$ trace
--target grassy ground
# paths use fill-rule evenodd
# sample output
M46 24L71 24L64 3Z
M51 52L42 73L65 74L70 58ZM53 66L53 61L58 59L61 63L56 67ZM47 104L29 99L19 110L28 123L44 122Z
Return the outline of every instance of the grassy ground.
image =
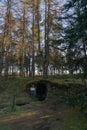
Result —
M84 115L79 112L77 108L73 108L69 106L67 106L63 101L62 103L60 96L61 98L62 91L58 89L53 91L50 91L48 94L47 99L42 102L37 101L34 96L30 97L25 91L25 87L29 80L30 79L11 79L4 82L0 85L1 89L0 94L0 130L42 130L87 130L87 120L84 116ZM81 83L81 82L78 78L78 81L74 79L54 79L53 82L57 82L61 84L68 83L69 81L69 83L73 82L73 80L77 83ZM15 100L14 107L13 105L12 107L14 98L15 98Z

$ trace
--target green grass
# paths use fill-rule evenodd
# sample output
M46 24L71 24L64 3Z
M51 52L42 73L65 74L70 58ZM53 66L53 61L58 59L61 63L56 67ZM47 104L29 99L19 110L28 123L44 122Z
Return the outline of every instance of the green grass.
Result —
M3 124L5 125L0 125L0 130L13 130L10 125L6 124L7 125Z

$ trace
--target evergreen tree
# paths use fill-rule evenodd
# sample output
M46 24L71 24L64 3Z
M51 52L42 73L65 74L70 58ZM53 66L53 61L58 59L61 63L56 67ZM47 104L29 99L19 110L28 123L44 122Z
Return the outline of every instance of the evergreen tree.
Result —
M67 25L64 29L65 37L64 35L65 43L63 44L67 45L64 47L66 48L67 62L68 66L72 67L70 69L74 71L77 67L78 69L82 68L83 72L86 73L87 71L86 62L87 64L87 51L86 53L87 45L87 15L86 17L87 9L87 1L85 0L84 2L81 0L69 0L64 6L64 10L65 16L64 14L64 19Z

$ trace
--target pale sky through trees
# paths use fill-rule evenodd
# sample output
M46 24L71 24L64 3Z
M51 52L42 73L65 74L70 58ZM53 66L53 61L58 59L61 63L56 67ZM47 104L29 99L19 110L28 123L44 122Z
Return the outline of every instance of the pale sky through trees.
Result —
M82 1L75 1L75 8L72 4L73 0L69 0L69 2L65 2L68 0L65 0L35 0L25 0L28 2L23 2L20 0L1 0L0 3L0 51L1 49L0 65L2 66L1 71L1 73L4 69L6 73L10 68L11 72L13 71L15 67L18 67L19 71L23 73L26 71L26 73L31 72L35 72L33 71L34 69L33 68L37 66L39 72L44 72L45 68L49 70L46 70L50 72L52 68L52 71L59 72L63 71L63 67L67 69L64 63L66 59L66 53L68 56L67 51L69 54L67 47L69 44L75 42L72 38L75 33L79 37L80 34L77 33L78 26L81 28L80 31L83 29L82 25L83 23L79 24L79 23L78 19L73 19L73 17L71 17L71 12L73 16L73 10L75 10L77 18L78 18L78 13L76 9L76 6L78 9L78 5L77 3ZM65 41L66 36L70 38L68 39L73 41ZM79 38L78 38L75 44L80 44L79 42ZM73 46L73 50L77 49L77 52L79 52L78 48L77 48ZM67 6L62 5L66 3L67 3L69 9L67 9ZM85 18L85 16L84 12L79 13L84 16ZM4 64L6 65L3 65L3 59L4 60ZM87 23L83 21L85 25ZM82 55L82 51L80 51L81 53L81 57ZM83 32L85 30L85 26L84 28ZM82 7L84 10L86 9ZM76 53L77 59L78 57ZM66 32L67 29L67 34ZM69 35L68 33L69 30Z

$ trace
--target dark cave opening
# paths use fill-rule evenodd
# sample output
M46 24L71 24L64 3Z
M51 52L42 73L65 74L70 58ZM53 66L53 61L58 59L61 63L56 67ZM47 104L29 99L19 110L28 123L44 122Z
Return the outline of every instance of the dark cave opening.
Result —
M42 101L46 99L47 93L47 85L45 83L41 82L39 82L36 87L36 98L40 101Z

